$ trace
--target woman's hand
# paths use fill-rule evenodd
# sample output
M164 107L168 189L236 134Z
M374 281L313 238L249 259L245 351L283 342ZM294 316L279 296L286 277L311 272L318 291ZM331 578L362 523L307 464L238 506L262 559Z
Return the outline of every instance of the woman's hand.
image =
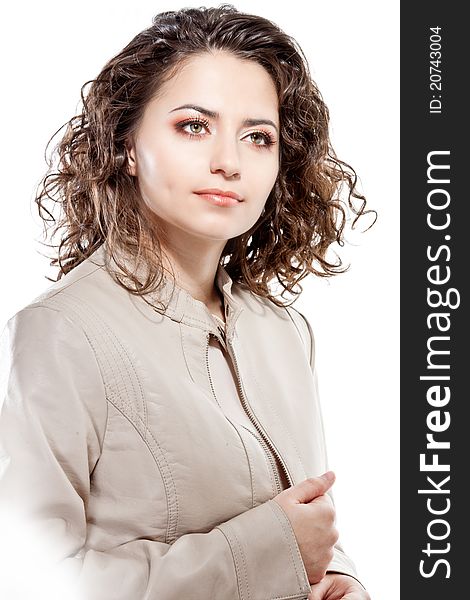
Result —
M327 573L321 581L311 586L311 591L306 600L371 600L368 593L357 580L350 576L338 573Z
M336 479L333 472L324 475L307 479L281 492L273 498L284 510L292 526L310 584L320 582L325 575L327 568L333 557L333 548L338 539L338 533L334 525L335 517L335 511L331 499L326 493Z

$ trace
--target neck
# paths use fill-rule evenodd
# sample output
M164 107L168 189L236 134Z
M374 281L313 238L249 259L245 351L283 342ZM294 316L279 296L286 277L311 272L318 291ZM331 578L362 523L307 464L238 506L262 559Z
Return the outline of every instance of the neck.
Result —
M192 297L204 303L210 311L219 316L223 317L224 313L222 307L223 294L218 289L216 283L216 276L222 250L226 242L222 241L219 245L214 245L203 254L191 251L190 245L183 247L182 251L178 251L173 247L163 247L163 266L173 273L177 284L189 292Z

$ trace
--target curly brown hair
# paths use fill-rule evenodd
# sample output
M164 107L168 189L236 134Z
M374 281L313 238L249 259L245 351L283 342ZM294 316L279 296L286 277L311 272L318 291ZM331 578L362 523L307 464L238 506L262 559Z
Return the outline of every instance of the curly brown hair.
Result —
M296 296L302 292L293 288L310 273L325 277L346 271L340 257L335 264L326 259L328 248L336 241L342 247L347 206L355 213L352 228L360 216L376 211L365 210L366 200L356 189L357 177L352 167L337 158L329 138L329 112L312 78L303 52L296 42L272 22L259 16L239 12L233 5L223 4L216 8L188 8L160 13L153 18L152 25L135 36L130 43L104 66L96 79L86 82L81 88L82 112L73 117L54 134L47 144L66 126L65 133L47 162L49 170L39 184L35 199L46 233L53 226L52 239L61 231L60 244L46 244L57 249L57 256L49 263L60 268L55 282L83 261L105 242L109 253L125 275L124 280L115 272L114 279L131 293L143 296L157 289L164 271L158 223L140 195L136 179L128 171L126 142L137 128L147 104L163 83L175 75L187 59L212 50L225 50L240 58L255 61L266 69L275 84L279 101L280 139L280 164L278 176L260 218L247 232L227 241L220 260L234 282L242 283L257 295L268 298L278 306L287 305L270 292L269 283L275 278L284 289ZM129 271L119 256L122 251L135 257L137 269ZM343 183L348 189L347 204L341 198ZM62 212L57 220L52 214L57 202ZM137 276L143 265L146 277ZM355 208L352 198L360 200L360 206ZM46 206L49 201L54 202L50 211Z

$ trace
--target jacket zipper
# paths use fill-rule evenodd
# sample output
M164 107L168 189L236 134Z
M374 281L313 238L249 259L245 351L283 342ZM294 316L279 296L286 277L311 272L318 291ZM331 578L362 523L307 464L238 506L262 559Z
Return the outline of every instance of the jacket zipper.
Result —
M239 368L232 344L226 340L225 334L220 330L229 354L233 362L235 368L237 384L238 389L243 408L260 435L261 440L272 452L266 452L266 448L263 448L267 455L273 470L278 493L282 492L282 488L277 471L277 467L273 458L273 454L277 458L285 475L289 485L293 485L291 478L280 456L272 444L259 425L247 404L240 378ZM206 336L207 340L206 349L206 364L211 388L214 398L219 406L210 373L208 357L208 349L210 336L217 338L214 334L209 332Z
M251 432L258 441L262 447L271 464L271 468L273 475L277 492L278 493L282 492L282 487L279 476L278 472L277 467L272 459L272 455L266 443L262 437L256 436Z
M212 336L216 338L218 337L211 333L207 333L206 336L207 343L206 344L205 361L206 359L206 367L209 379L211 389L213 396L219 407L220 408L222 409L217 399L210 372L209 363L208 352L209 354L209 344L210 336Z

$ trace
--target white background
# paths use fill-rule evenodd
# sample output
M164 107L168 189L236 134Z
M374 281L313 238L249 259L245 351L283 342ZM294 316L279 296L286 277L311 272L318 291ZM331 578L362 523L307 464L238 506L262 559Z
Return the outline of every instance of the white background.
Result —
M304 292L295 306L309 317L316 336L318 372L331 469L337 474L334 491L340 537L346 552L351 556L373 600L396 600L399 596L399 187L399 2L378 3L371 0L303 1L273 2L254 0L233 2L238 9L268 17L298 41L309 61L311 72L330 110L332 141L338 157L355 167L368 202L380 214L377 223L370 232L349 234L349 242L338 252L351 267L349 272L326 281L312 276L303 281ZM48 253L40 244L41 228L32 200L36 186L45 171L44 148L51 135L77 111L81 84L97 75L107 60L121 49L139 31L151 25L151 17L158 12L204 3L113 0L67 2L44 0L40 2L10 2L3 10L1 38L2 54L2 217L0 221L0 250L2 274L0 329L8 318L51 284L43 277L55 275L39 252Z

